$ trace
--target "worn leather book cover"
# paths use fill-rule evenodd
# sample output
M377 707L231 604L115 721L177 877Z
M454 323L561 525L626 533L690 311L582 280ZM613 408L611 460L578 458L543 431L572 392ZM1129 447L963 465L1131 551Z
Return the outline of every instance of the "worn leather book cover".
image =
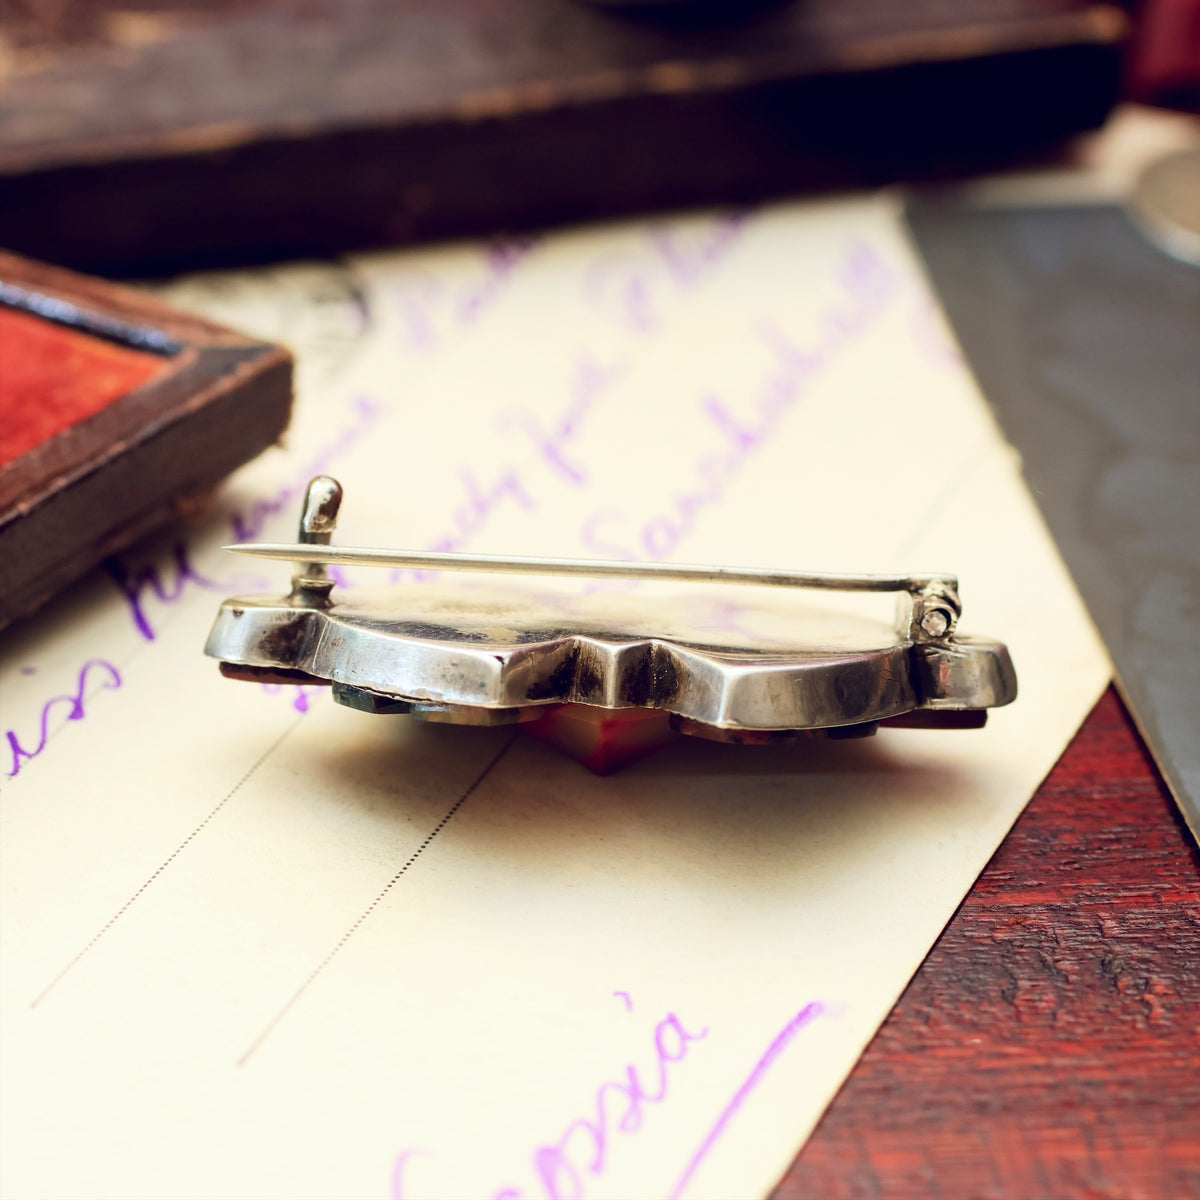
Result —
M66 0L38 5L1 0L0 71L8 73L0 129L0 227L10 248L83 269L145 273L186 265L334 252L351 247L504 230L685 205L746 202L799 189L859 186L999 164L1102 122L1118 91L1125 10L1092 0L914 0L780 0L776 3L591 4L583 0L262 0Z

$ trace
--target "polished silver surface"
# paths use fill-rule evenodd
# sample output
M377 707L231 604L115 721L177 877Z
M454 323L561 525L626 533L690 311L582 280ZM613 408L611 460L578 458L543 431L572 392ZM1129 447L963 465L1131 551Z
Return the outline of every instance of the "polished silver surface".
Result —
M291 558L297 562L297 568L292 580L292 598L294 602L310 606L323 603L332 590L333 582L325 562L316 557L329 546L343 494L340 483L327 476L317 476L310 481L303 504L298 534L299 542Z
M915 595L930 587L953 590L957 583L954 576L945 574L910 576L860 574L801 573L758 568L609 560L508 556L368 548L323 547L301 544L243 543L222 547L227 551L260 558L290 561L309 559L315 564L445 570L507 574L522 574L734 584L866 592L908 592Z
M338 701L373 712L412 712L437 719L476 724L527 719L549 704L578 703L613 709L637 707L665 710L682 720L686 731L794 731L868 725L916 711L971 710L1006 704L1015 697L1015 677L1006 649L998 643L951 636L960 608L953 576L832 576L732 568L347 550L317 544L308 537L328 537L341 493L333 481L319 477L309 488L300 544L288 547L235 547L265 557L301 560L289 596L239 597L224 602L205 650L236 676L331 682ZM906 600L896 626L812 607L812 590L900 591ZM378 588L334 591L325 569L333 563L451 568L445 575ZM617 587L583 589L574 580L582 576L621 580ZM536 583L500 577L536 573ZM773 586L774 591L749 593L746 586ZM469 574L493 572L485 582Z

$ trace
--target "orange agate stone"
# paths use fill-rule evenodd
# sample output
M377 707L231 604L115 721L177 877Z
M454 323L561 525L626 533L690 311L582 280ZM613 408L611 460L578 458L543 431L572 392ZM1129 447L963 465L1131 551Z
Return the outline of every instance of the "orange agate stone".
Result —
M665 711L644 708L610 709L581 704L566 704L551 708L536 720L522 725L522 729L570 756L597 774L609 774L673 741L679 736L671 727L669 714Z

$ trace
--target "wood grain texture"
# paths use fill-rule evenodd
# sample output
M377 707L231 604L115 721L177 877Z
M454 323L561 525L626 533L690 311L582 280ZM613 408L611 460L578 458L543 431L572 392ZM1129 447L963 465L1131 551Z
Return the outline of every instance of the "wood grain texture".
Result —
M3 0L7 48L13 60L9 113L0 134L0 163L33 165L161 153L201 146L228 148L269 134L302 135L325 123L375 123L383 117L470 120L627 96L721 90L814 72L852 71L1085 42L1110 43L1124 26L1116 6L1070 0L912 0L902 5L870 0L683 5L638 11L554 0L385 0L169 0Z
M1074 1197L1090 1200L1173 1200L1200 1195L1200 857L1116 693L1110 687L980 878L781 1183L775 1200L817 1197L845 1200Z
M337 252L352 247L516 229L675 206L745 202L802 188L844 187L992 165L1101 122L1116 97L1126 20L1121 7L1101 0L756 0L637 6L634 10L576 0L115 0L0 0L0 73L8 66L0 134L0 221L7 245L40 258L110 273Z

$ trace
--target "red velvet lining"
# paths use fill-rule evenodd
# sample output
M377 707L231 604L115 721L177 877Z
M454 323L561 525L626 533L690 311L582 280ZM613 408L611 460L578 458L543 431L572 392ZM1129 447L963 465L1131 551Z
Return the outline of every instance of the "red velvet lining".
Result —
M120 346L31 314L0 306L0 467L91 415L170 368L169 361L151 353Z

